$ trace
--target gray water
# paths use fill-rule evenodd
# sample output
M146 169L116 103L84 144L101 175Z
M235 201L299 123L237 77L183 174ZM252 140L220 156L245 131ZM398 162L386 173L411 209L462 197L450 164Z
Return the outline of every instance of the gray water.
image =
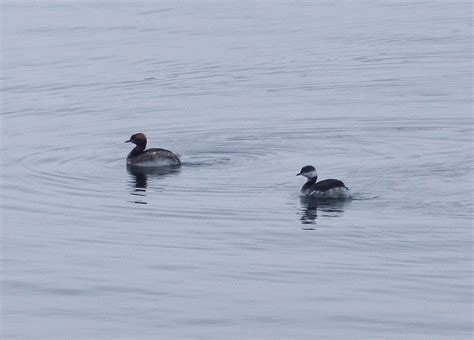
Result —
M444 338L467 339L472 337L472 190L472 6L469 2L435 1L299 1L295 2L211 1L100 2L32 2L9 1L2 3L2 167L2 322L1 335L5 338L39 337L52 338L302 338ZM180 171L141 173L127 171L124 161L131 145L122 143L134 132L146 132L150 147L163 147L180 153L184 164ZM304 181L295 174L308 163L316 166L321 178L340 178L351 188L353 200L320 204L300 200L298 192Z

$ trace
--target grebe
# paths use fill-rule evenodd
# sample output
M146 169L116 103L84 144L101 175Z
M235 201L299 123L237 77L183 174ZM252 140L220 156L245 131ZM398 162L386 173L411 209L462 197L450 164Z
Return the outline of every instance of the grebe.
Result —
M153 148L145 150L147 142L146 136L142 133L136 133L131 136L129 140L125 141L125 143L130 142L136 145L134 149L128 154L127 159L127 165L136 166L150 167L171 166L180 166L181 162L178 155L168 150L159 148Z
M317 183L317 178L318 178L316 169L313 166L309 165L303 167L297 176L301 175L307 178L307 182L303 185L300 192L302 196L323 197L330 197L334 198L343 197L347 197L349 190L342 181L335 179L328 179L318 182Z

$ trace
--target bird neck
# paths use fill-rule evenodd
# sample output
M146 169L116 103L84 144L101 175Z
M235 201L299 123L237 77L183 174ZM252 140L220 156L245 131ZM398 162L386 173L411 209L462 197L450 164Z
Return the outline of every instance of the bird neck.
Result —
M145 148L145 146L141 145L136 145L134 149L129 153L128 158L134 157L135 156L139 154L144 152Z

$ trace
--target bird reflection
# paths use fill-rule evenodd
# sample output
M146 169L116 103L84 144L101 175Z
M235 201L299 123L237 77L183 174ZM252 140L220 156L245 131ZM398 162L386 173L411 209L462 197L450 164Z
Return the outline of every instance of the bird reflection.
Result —
M323 217L342 217L344 213L344 209L345 205L349 202L348 200L324 199L320 199L313 197L300 197L300 219L302 224L306 225L317 224L316 219ZM312 230L315 229L308 226L302 229Z
M162 179L171 175L176 174L180 171L180 167L164 167L156 168L140 167L131 165L127 165L127 171L130 175L132 179L132 185L135 189L130 193L137 198L131 202L138 204L147 204L145 198L149 180L154 178L158 179Z

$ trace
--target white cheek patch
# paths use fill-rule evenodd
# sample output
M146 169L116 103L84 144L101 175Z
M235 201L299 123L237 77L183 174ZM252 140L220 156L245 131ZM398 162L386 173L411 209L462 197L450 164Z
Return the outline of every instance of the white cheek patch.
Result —
M317 171L315 170L313 171L311 171L303 174L304 177L309 178L313 178L317 177Z

